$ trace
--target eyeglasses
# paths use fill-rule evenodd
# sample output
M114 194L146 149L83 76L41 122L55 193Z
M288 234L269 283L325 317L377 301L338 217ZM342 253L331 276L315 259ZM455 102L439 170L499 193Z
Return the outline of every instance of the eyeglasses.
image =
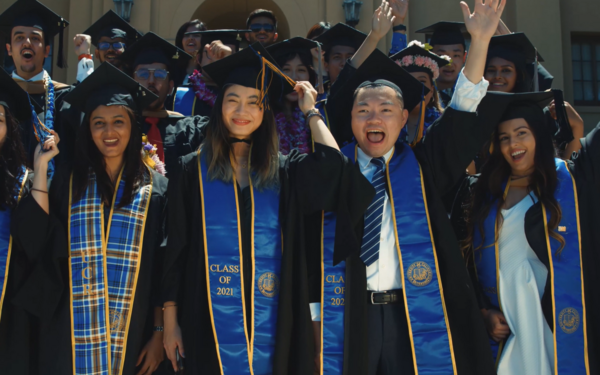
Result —
M263 24L256 23L250 25L250 29L252 32L257 33L261 31L262 30L269 33L274 32L275 28L276 27L272 24L267 23Z
M123 49L124 50L126 46L125 43L119 42L112 43L106 42L102 42L98 44L98 49L102 51L110 50L111 46L113 50L119 50Z
M150 75L152 74L155 80L162 81L166 80L168 77L169 72L167 70L163 69L151 69L141 68L143 69L139 69L134 72L135 75L138 79L146 81L150 79Z

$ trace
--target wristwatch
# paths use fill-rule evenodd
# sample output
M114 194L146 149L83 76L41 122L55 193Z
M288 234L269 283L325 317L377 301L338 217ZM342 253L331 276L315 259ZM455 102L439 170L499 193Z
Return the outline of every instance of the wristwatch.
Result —
M307 125L311 117L317 116L320 117L325 123L325 120L317 108L313 108L311 109L305 113Z
M162 332L164 331L164 327L162 326L154 326L153 329L154 332Z

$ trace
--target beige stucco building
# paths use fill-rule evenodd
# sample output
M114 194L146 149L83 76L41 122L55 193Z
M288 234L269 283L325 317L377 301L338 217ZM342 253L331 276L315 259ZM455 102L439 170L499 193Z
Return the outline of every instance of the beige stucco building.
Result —
M584 118L587 131L600 122L600 0L508 0L503 19L511 31L524 31L534 43L545 60L544 66L554 75L554 87L564 89L567 101L574 103L577 96L576 108ZM210 28L243 28L249 12L257 8L271 9L278 16L280 40L292 36L305 36L308 29L317 22L324 20L334 23L345 21L342 0L135 0L131 13L131 24L143 32L152 31L173 42L180 24L198 17ZM77 58L74 54L71 40L75 34L83 31L106 11L115 7L113 0L40 0L69 21L67 49L69 68L63 69L53 68L53 78L65 82L74 82ZM409 29L409 39L425 40L423 35L415 34L414 30L441 20L459 21L463 19L458 0L411 0L410 8L406 23ZM368 32L372 14L380 0L363 0L358 29ZM0 10L6 9L14 0L0 0ZM386 41L382 41L379 48L386 49L391 41L391 32ZM472 8L474 0L467 0Z

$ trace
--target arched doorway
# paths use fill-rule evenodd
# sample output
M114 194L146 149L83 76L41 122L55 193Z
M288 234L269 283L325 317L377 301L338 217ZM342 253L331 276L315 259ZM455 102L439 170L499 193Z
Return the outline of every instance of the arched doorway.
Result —
M279 36L278 40L283 40L289 38L290 32L290 28L286 16L280 7L273 0L246 0L240 1L206 0L195 11L191 19L199 19L205 23L209 29L246 29L246 21L249 13L256 9L267 9L272 11L275 15L278 21L278 32Z

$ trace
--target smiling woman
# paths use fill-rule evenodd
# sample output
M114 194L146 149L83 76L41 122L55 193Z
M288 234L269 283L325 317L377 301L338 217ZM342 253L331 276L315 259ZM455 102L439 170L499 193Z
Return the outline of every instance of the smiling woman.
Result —
M165 349L175 371L180 366L177 352L184 358L186 373L231 374L271 373L275 374L312 373L313 341L309 335L311 324L305 269L306 258L304 216L336 207L359 218L372 194L370 186L339 152L336 143L315 108L316 90L307 82L296 83L279 70L270 54L257 42L237 53L203 67L220 89L200 151L182 158L183 169L170 193L169 250L165 259L166 269L162 287L165 317ZM306 114L315 143L315 152L307 155L294 150L286 156L278 152L278 140L274 117L269 105L269 98L279 98L297 92L299 109ZM346 200L338 202L339 197L351 197L352 206L345 210Z
M23 214L28 222L40 223L35 230L60 238L60 244L48 250L42 241L29 241L27 251L49 253L46 261L57 269L56 273L39 278L37 282L63 286L44 295L53 308L44 312L50 318L41 340L52 340L52 350L60 347L46 366L47 373L117 373L154 372L163 359L162 332L146 325L153 320L155 326L162 327L162 311L153 307L151 300L156 297L152 281L160 277L159 260L164 249L165 237L164 227L167 179L142 163L142 138L134 112L156 100L156 96L109 63L103 63L96 71L74 89L66 99L74 107L83 110L85 116L78 133L76 155L71 164L56 170L49 193L36 193ZM36 170L40 172L34 178L34 187L48 185L44 166L58 153L58 135L54 133L44 146L48 152L36 152Z

